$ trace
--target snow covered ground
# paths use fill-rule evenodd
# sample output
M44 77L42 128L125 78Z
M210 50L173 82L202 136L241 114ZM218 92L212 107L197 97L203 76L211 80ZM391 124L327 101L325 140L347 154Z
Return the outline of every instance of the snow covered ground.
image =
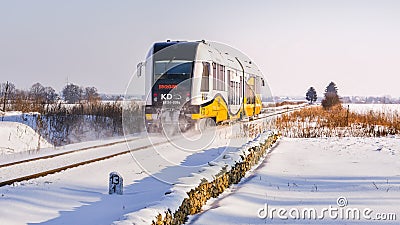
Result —
M272 209L299 210L299 213L306 208L315 208L318 217L323 209L331 207L341 209L356 208L362 210L371 209L370 217L374 218L380 213L395 213L398 220L400 215L400 163L399 158L400 138L361 138L283 139L266 160L242 182L224 193L222 197L211 201L200 215L191 217L189 224L361 224L367 220L331 219L326 211L324 219L291 219L287 213L288 219L281 219L277 213L271 213ZM203 166L220 154L225 145L223 137L214 144L222 146L203 151L176 153L176 149L172 149L170 145L161 145L157 147L157 152L172 156L170 160L182 163L175 166L164 164L159 160L156 152L145 149L135 152L135 157L143 162L148 162L155 166L145 168L157 176L151 177L128 155L119 156L112 159L68 170L64 172L0 188L0 224L110 224L114 221L123 220L126 215L144 208L162 204L165 194L175 186L167 182L161 182L157 178L168 176L169 181L177 181L193 172L198 172L196 167L182 171L182 166L199 165ZM124 195L108 195L108 174L113 171L118 171L124 178L125 186ZM339 197L346 198L348 205L340 208L336 202ZM397 224L398 221L388 221L384 224ZM270 211L269 217L265 213L266 209ZM373 225L378 221L370 220Z
M37 129L36 122L37 116L40 114L36 113L25 113L14 111L8 112L0 112L0 159L4 157L4 155L10 155L16 153L27 152L31 152L31 150L37 150L43 148L47 148L54 146L38 135L34 129Z
M400 112L400 104L343 104L343 107L347 108L348 106L350 110L357 113L367 113L371 111L377 112L388 113L395 113L399 114Z
M16 122L24 124L30 127L35 130L36 128L37 130L37 123L36 123L38 115L40 114L35 112L27 113L23 113L19 111L9 111L5 112L0 112L0 119L1 121Z
M224 193L222 197L213 200L204 207L204 212L190 218L189 224L356 224L368 222L375 224L376 220L331 219L326 212L324 220L280 218L277 212L280 208L293 213L314 207L319 217L323 208L335 207L343 211L348 208L371 209L370 217L374 218L380 213L395 213L398 221L386 221L386 224L397 224L400 216L400 163L399 158L400 140L397 136L389 138L357 138L283 139L268 158L244 180ZM202 168L214 160L218 159L246 143L250 139L241 135L242 131L226 132L224 127L219 127L211 138L206 139L193 136L172 143L144 149L110 159L82 166L44 177L17 183L12 186L0 187L0 224L83 224L88 225L109 224L126 219L133 212L163 204L165 193L169 192L183 178L201 172ZM145 140L139 139L129 142L97 149L78 155L59 158L51 164L47 161L35 162L24 168L15 168L10 171L0 171L0 181L20 172L31 172L44 166L64 165L86 157L93 156L107 152L116 152L157 142L159 138L155 136ZM23 153L2 156L0 162L9 162L16 159L21 159L50 154L55 150L61 152L110 142L117 139L109 139L71 145L27 154ZM108 195L108 174L114 171L119 172L124 178L124 195ZM341 203L347 201L347 205L343 207L338 206L337 201L338 197ZM191 141L204 146L200 148L192 145ZM382 214L388 216L393 214Z
M42 148L49 148L53 146L42 138L30 127L24 124L16 122L0 122L0 156L7 154L12 154L26 151L35 150Z
M215 139L211 139L206 148L189 151L179 148L188 144L185 139L172 143L144 149L110 159L82 166L44 177L17 183L12 186L0 187L0 224L30 224L34 223L49 224L81 224L90 225L109 224L123 219L124 215L156 204L172 188L179 178L189 176L200 168L229 151L234 151L250 138L241 136L240 131L235 133L227 132L225 127L218 127L216 130ZM124 177L124 195L108 195L108 174L114 171L118 172ZM147 138L147 142L142 140L122 145L116 145L109 148L102 148L102 151L121 151L121 148L137 147L150 142ZM29 168L21 169L21 171L41 169L46 163L35 162L29 164ZM59 165L65 165L65 160L72 159L58 158ZM195 135L190 137L198 143L204 142ZM4 177L8 177L10 173L18 173L15 168L14 172L3 173ZM151 142L157 141L158 137L152 137Z
M400 138L354 138L292 139L284 138L265 161L243 181L224 193L222 197L207 204L201 214L191 217L189 224L360 224L371 223L398 224L400 217L400 159ZM307 212L311 209L315 209L316 216L323 219L309 218ZM360 210L360 220L353 216L350 209ZM377 220L384 217L393 217L394 214L397 220ZM331 208L332 215L322 210ZM363 215L365 209L367 216ZM282 211L278 215L278 210Z

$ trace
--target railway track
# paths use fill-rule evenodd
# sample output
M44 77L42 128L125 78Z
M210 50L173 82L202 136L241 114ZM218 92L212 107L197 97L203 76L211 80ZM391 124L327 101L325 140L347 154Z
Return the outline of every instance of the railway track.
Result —
M81 148L64 152L53 154L42 156L26 159L20 160L13 162L6 163L2 164L0 164L0 168L16 165L29 162L36 161L38 160L52 158L65 155L74 153L88 150L102 147L106 147L115 145L139 139L137 136L136 138L132 138L104 144Z
M78 162L67 165L60 166L56 168L46 170L28 175L25 175L6 180L0 181L0 187L8 185L12 185L17 182L20 182L42 177L59 172L80 166L109 159L121 155L128 154L132 151L136 151L148 148L153 146L157 146L166 144L170 141L162 141L164 142L153 143L146 145L140 146L133 149L129 149L115 153L109 154L102 156L96 157ZM6 168L27 163L35 162L37 161L55 158L68 155L104 147L108 147L124 143L141 139L139 136L134 138L126 139L104 144L92 146L64 152L27 159L17 161L3 164L0 165L0 170ZM289 108L261 116L250 121L251 122L282 114L292 112L303 108L307 106L300 106L298 107Z
M100 157L92 158L94 159L87 160L72 164L41 172L16 178L3 181L0 182L0 187L14 184L15 182L19 182L37 178L45 176L59 172L69 169L88 164L108 159L118 156L130 153L132 151L136 151L154 146L157 146L168 143L166 142L159 142L161 143L157 143L149 145L142 146L134 149L130 149L116 153ZM35 159L38 160L40 159Z

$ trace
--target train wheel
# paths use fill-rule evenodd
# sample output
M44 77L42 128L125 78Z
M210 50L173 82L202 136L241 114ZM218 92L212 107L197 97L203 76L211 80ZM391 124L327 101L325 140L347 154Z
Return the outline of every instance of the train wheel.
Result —
M198 120L196 124L196 130L200 131L201 132L207 129L207 128L216 126L215 118L205 118Z
M179 131L179 127L175 124L163 124L162 127L162 132L165 137L169 138L175 136Z
M191 120L185 116L184 115L179 117L179 126L178 124L180 132L185 132L191 128L192 124Z

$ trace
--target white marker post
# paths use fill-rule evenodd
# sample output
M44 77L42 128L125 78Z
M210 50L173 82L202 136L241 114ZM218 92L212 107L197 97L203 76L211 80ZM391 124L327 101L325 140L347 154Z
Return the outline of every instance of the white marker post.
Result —
M109 194L117 194L122 195L123 193L123 179L121 175L119 173L115 172L111 172L109 176Z

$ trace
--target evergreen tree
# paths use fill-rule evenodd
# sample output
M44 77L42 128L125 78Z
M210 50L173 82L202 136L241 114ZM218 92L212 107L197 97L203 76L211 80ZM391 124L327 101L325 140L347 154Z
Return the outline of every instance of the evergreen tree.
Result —
M328 86L326 88L325 92L328 93L333 93L337 95L338 93L338 91L335 83L334 82L330 82Z
M306 101L307 99L310 103L311 105L314 101L315 103L317 99L317 94L315 89L314 87L310 87L307 92L306 95Z
M335 83L334 82L330 82L325 91L324 98L322 101L322 105L324 109L328 109L335 105L342 104L338 95L338 90Z

